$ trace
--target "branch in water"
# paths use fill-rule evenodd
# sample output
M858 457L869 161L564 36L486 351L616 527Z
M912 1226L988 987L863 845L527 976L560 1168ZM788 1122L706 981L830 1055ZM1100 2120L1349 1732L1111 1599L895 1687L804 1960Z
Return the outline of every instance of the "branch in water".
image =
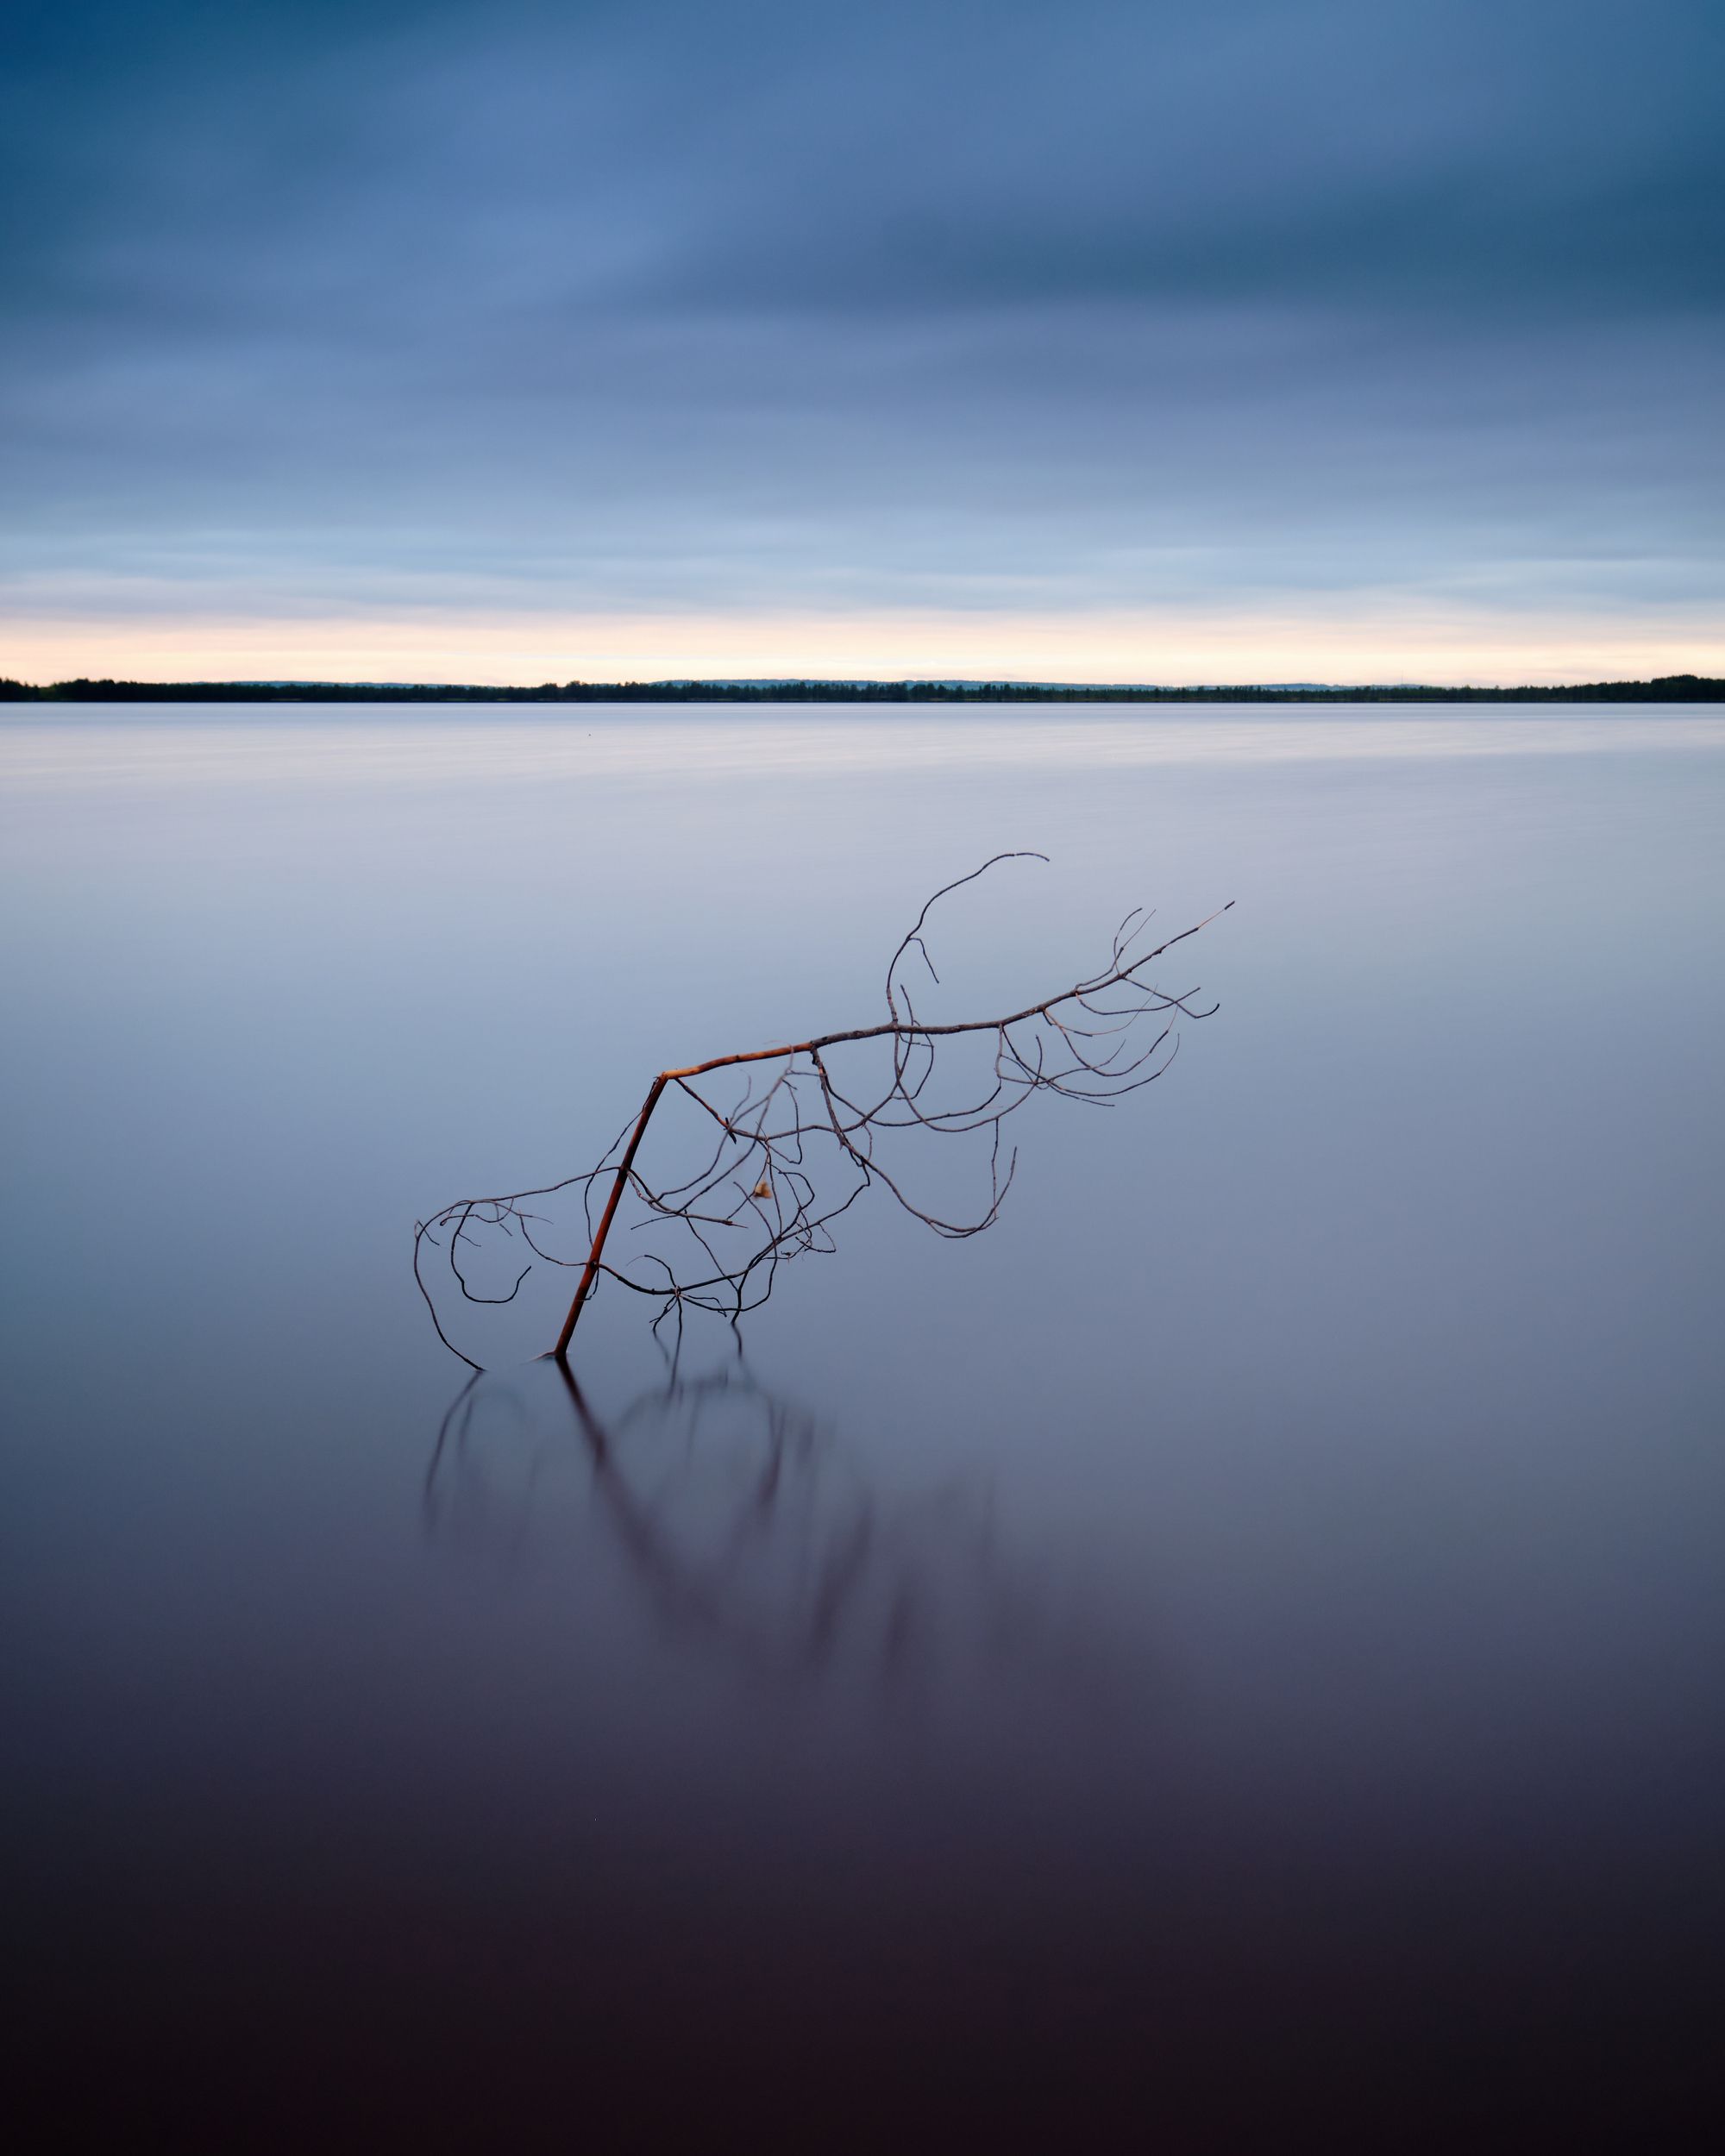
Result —
M1094 974L1005 1016L938 1023L919 1018L906 971L913 958L938 982L924 931L938 902L1004 862L1045 856L1002 853L932 894L894 954L886 973L886 1020L665 1069L654 1077L640 1109L593 1170L533 1189L451 1204L415 1228L414 1274L440 1338L477 1369L445 1332L427 1273L432 1250L467 1302L511 1303L538 1263L580 1270L553 1354L563 1359L584 1309L603 1276L657 1302L654 1327L693 1307L738 1319L769 1294L781 1263L800 1255L831 1252L831 1225L875 1183L937 1234L960 1240L992 1226L1016 1170L1016 1149L1001 1156L1004 1119L1038 1093L1105 1106L1160 1077L1176 1054L1175 1021L1214 1012L1149 982L1145 969L1220 916L1214 914L1148 950L1149 917L1136 908L1114 931L1107 962ZM890 1134L909 1131L980 1138L988 1152L988 1200L975 1216L951 1219L908 1194ZM644 1174L637 1162L649 1125L668 1092L693 1105L710 1131L694 1173L674 1184ZM483 1293L473 1272L488 1238L526 1255L506 1292ZM941 1050L968 1037L988 1043L983 1070L967 1089L950 1080ZM558 1252L549 1206L579 1191L584 1230L575 1251ZM888 1072L839 1076L853 1050L872 1042L888 1047ZM632 1201L631 1238L657 1236L661 1248L641 1241L622 1262L606 1253L626 1201ZM702 1082L731 1069L746 1073L741 1094L718 1102Z

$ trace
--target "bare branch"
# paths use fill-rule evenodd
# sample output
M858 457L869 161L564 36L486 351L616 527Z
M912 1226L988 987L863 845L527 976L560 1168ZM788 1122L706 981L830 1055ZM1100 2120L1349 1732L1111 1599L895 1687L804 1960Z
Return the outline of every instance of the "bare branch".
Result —
M886 973L887 1020L668 1069L654 1077L640 1109L593 1169L537 1188L450 1204L415 1229L414 1275L443 1343L471 1363L449 1338L431 1291L429 1251L467 1302L510 1304L538 1263L580 1270L553 1355L563 1358L585 1305L605 1279L656 1302L655 1328L693 1307L737 1320L767 1298L782 1262L834 1250L830 1225L875 1183L936 1234L961 1240L992 1226L1016 1172L1016 1149L1001 1163L1003 1120L1038 1093L1104 1107L1159 1078L1178 1051L1174 1020L1208 1018L1191 988L1171 993L1150 982L1145 969L1216 918L1216 913L1135 956L1151 917L1133 908L1113 935L1108 962L1100 971L1004 1016L936 1023L919 1018L900 969L913 952L938 982L925 932L938 901L1007 860L1047 858L1040 854L1002 853L932 894L897 948ZM956 1219L912 1196L904 1167L882 1163L881 1142L913 1131L936 1137L988 1136L988 1200L976 1213ZM639 1156L666 1093L700 1111L709 1134L675 1181L643 1172ZM579 1191L583 1232L575 1248L559 1254L549 1200ZM701 1081L736 1069L744 1089L728 1108L709 1097ZM608 1258L607 1247L626 1207L630 1255ZM481 1257L499 1272L494 1292L474 1285ZM982 1050L982 1067L963 1078L962 1043ZM869 1079L868 1044L887 1049L887 1068ZM834 1058L853 1059L856 1073L840 1084Z

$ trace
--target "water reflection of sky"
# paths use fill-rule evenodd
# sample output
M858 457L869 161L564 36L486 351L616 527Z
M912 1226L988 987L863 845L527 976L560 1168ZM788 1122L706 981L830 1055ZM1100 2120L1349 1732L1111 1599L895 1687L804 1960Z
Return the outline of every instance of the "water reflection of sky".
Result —
M57 705L47 718L0 715L9 785L323 785L331 778L329 741L338 732L340 786L503 785L612 777L834 775L861 772L935 773L981 767L996 770L1546 755L1717 749L1725 741L1725 720L1690 707L1662 706L1431 715L1370 709L1264 714L1216 705L1198 715L1131 711L942 715L937 724L888 711L861 717L821 705L714 721L711 711L580 710L532 718L502 705L477 724L466 714L309 711L289 720L259 708L235 723L217 707L155 707L147 718L115 719L111 706Z
M42 2055L94 2041L142 2102L172 2061L242 2086L312 2057L361 2103L395 2103L412 2066L426 2132L510 2089L535 2104L575 2062L599 2122L672 2103L663 2044L709 2089L789 2102L781 2038L821 2072L958 2109L1126 2085L1149 2110L1342 2090L1438 2086L1451 2104L1547 2102L1578 2030L1618 2090L1690 2088L1717 1971L1721 1735L1718 956L1725 760L1709 718L1111 719L490 718L8 724L1 951L15 1020L0 1080L11 1146L4 1533L16 1764L5 1796ZM665 1062L874 1012L886 956L928 888L1004 843L1055 856L950 924L942 981L978 1004L1072 974L1141 897L1172 924L1238 900L1182 957L1222 1006L1140 1102L1038 1114L1000 1227L957 1248L861 1207L835 1257L800 1263L748 1333L749 1378L710 1432L615 1296L582 1323L584 1426L543 1366L496 1372L437 1439L465 1375L430 1338L407 1269L407 1230L433 1204L584 1165ZM498 1339L502 1360L546 1344L538 1307ZM693 1342L687 1382L724 1368L724 1338Z

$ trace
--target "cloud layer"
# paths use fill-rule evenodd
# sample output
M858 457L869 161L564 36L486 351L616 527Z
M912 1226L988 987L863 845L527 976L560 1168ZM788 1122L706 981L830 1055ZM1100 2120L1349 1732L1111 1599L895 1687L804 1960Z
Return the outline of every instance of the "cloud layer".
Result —
M839 9L819 4L135 7L78 0L16 13L0 101L0 200L8 204L0 358L0 673L173 652L205 674L231 649L269 672L354 671L365 653L427 678L468 654L474 678L698 671L697 649L733 654L724 671L799 671L829 649L880 671L1038 672L1168 679L1213 651L1244 676L1299 666L1346 678L1380 651L1561 678L1609 652L1724 671L1721 316L1725 310L1725 16L1677 0L1467 0ZM416 623L442 663L411 664Z

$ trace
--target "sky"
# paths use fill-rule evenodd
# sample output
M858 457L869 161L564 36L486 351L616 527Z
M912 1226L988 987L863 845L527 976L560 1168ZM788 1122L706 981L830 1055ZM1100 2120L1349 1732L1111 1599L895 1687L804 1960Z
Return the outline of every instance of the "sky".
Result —
M1716 0L562 0L446 5L357 0L9 0L0 49L0 674L519 681L789 674L1178 681L1550 681L1725 670L1725 9Z

